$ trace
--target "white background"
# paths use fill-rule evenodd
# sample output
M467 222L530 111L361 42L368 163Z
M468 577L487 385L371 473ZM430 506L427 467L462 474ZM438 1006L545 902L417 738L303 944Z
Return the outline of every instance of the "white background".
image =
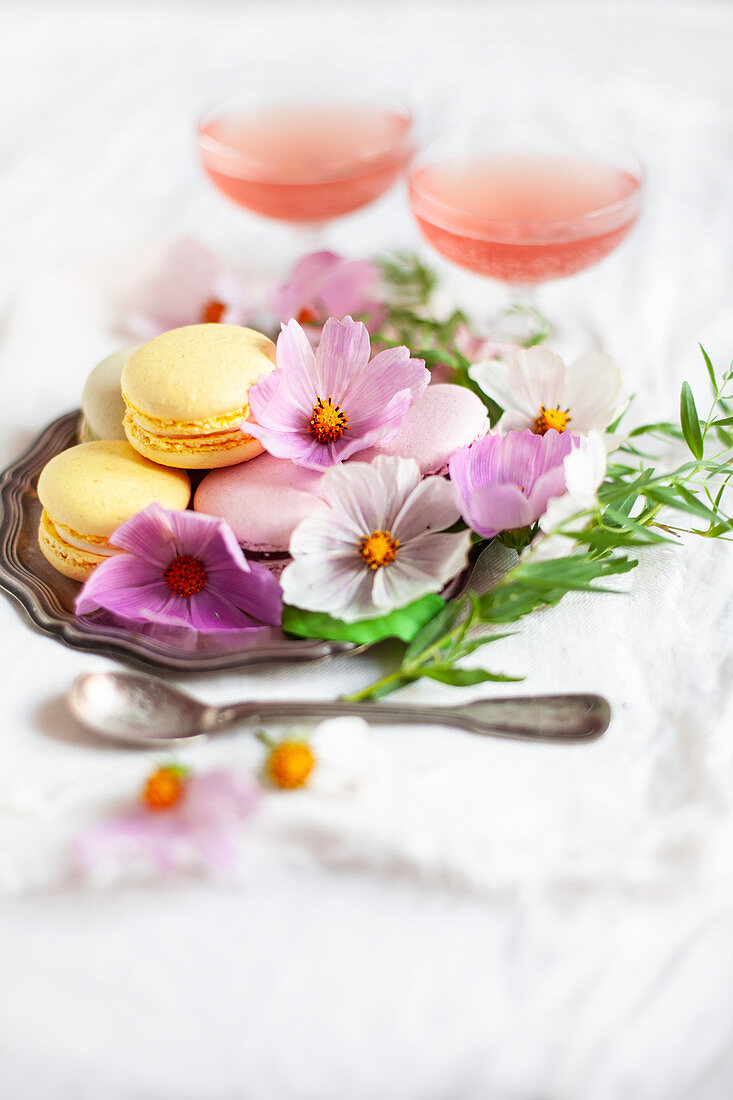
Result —
M3 692L0 768L0 1096L25 1100L372 1100L726 1100L733 1080L732 704L733 616L731 547L698 541L652 555L629 582L630 595L576 599L536 617L490 653L494 666L529 677L519 690L601 690L616 712L609 734L595 746L567 749L482 742L452 731L382 730L367 743L345 730L342 772L360 776L351 786L267 799L234 881L83 887L68 881L62 852L70 831L100 796L134 790L150 761L86 743L60 708L60 697L78 672L108 665L32 633L8 600L0 600L0 682ZM681 378L705 385L698 339L721 366L733 355L733 127L733 10L728 4L390 3L5 3L0 24L0 459L5 466L54 416L75 406L90 366L121 342L115 330L125 290L166 244L187 233L209 243L258 278L282 272L295 253L290 234L229 207L200 177L191 128L200 109L224 93L241 90L388 90L414 104L425 136L467 123L505 126L510 115L598 128L637 148L649 171L644 220L631 240L599 268L545 290L543 303L551 315L588 318L620 365L641 416L673 416ZM204 698L334 695L374 678L379 657L316 668L192 678L186 685ZM330 244L353 255L418 241L401 189L333 229ZM244 734L191 753L191 762L257 760ZM496 291L446 271L454 298L488 314ZM404 697L445 701L458 696L436 684L412 688Z

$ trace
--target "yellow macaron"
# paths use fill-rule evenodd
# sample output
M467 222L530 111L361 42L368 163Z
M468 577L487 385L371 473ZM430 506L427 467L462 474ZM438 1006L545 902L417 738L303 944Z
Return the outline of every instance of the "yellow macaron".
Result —
M244 327L221 324L204 324L188 326L163 333L134 351L126 362L121 379L122 393L127 407L124 423L128 441L144 456L160 464L187 469L204 469L233 465L261 454L264 446L240 428L249 415L248 395L250 387L275 368L275 344L264 335Z
M182 471L163 468L143 458L126 441L110 440L79 444L57 455L43 468L38 483L38 495L43 508L38 534L40 549L51 565L70 578L83 582L101 561L118 551L109 543L109 537L121 524L154 502L173 509L185 509L189 503L191 489L188 475Z

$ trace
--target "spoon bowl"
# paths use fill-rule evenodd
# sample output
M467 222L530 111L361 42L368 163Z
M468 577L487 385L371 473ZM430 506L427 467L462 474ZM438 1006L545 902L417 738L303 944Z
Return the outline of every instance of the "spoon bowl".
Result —
M114 740L136 744L144 742L186 739L200 735L208 729L211 722L208 707L164 681L143 676L108 673L93 673L79 677L72 686L67 699L72 714L84 725L96 733Z

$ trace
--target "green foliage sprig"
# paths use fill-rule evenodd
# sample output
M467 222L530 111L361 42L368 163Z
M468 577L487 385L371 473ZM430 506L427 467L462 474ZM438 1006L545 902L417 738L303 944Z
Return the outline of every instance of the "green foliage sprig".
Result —
M691 387L685 381L680 394L679 422L656 422L634 428L614 453L593 508L574 517L550 537L563 536L567 541L567 555L539 561L532 547L521 554L499 582L483 595L469 594L450 601L423 626L404 649L399 667L369 686L346 697L351 700L378 699L423 677L458 686L512 679L499 672L461 666L460 661L482 647L509 635L505 629L538 609L555 605L571 591L600 592L618 591L601 583L607 578L634 570L642 548L679 539L683 533L712 538L731 539L733 518L726 510L728 488L733 477L733 366L718 376L705 350L701 348L713 396L705 418L699 415ZM683 444L691 457L669 467L669 453ZM610 430L619 430L618 421Z

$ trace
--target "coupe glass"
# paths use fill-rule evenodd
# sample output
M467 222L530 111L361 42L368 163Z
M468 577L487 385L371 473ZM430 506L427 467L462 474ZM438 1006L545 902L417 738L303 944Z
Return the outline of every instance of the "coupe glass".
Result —
M438 141L417 155L409 170L410 205L423 236L443 256L462 268L502 283L508 288L514 311L518 305L527 318L537 317L534 288L545 282L575 274L602 260L622 242L637 220L641 208L642 168L634 155L614 143L594 135L554 135L528 127L510 127L495 136L485 130Z
M198 147L202 165L214 185L237 205L262 216L305 228L311 238L328 222L370 204L388 190L400 176L413 152L411 112L395 101L345 98L256 102L236 99L207 112L198 125Z

